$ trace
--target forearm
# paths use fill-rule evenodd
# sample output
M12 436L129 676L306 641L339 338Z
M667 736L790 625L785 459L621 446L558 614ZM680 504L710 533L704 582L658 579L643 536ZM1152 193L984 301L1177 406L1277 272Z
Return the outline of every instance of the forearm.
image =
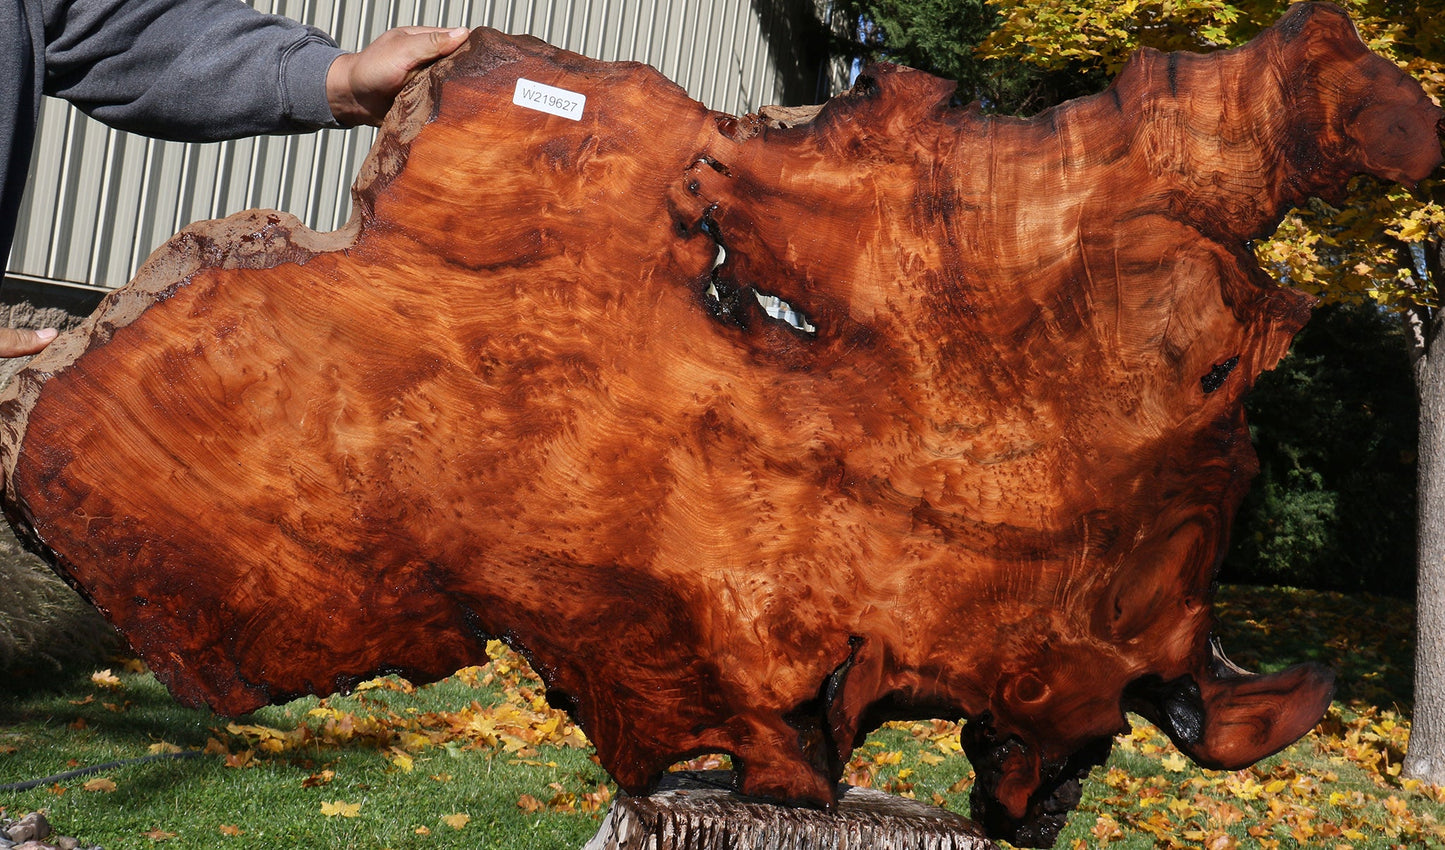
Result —
M49 0L46 6L47 32L53 35L46 51L46 93L67 99L101 121L125 129L169 139L214 140L266 133L298 132L336 125L327 98L325 81L330 64L342 53L325 34L296 22L259 13L238 0Z

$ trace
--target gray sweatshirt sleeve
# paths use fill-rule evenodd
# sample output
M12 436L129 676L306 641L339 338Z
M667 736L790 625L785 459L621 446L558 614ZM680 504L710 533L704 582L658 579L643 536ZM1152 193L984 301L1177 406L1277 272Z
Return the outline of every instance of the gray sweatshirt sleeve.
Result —
M45 0L45 93L68 100L93 117L112 126L168 140L209 141L260 134L299 132L337 126L326 98L325 77L332 61L343 52L322 32L282 17L261 14L239 0Z

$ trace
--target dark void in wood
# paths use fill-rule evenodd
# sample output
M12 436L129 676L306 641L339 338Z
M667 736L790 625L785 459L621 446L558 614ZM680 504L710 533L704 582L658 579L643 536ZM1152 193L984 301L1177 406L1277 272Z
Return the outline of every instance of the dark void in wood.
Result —
M233 714L303 694L336 692L385 670L429 681L482 658L485 639L498 635L527 655L623 789L643 795L674 761L702 752L732 753L745 794L824 808L859 737L888 718L966 716L965 749L980 772L973 813L996 836L1046 845L1130 708L1154 720L1194 760L1210 767L1242 767L1305 734L1329 703L1331 673L1313 665L1255 678L1211 647L1211 580L1254 463L1240 399L1308 318L1310 298L1272 286L1247 247L1308 194L1336 195L1355 172L1414 182L1438 164L1437 110L1396 66L1368 52L1338 8L1303 3L1247 47L1206 56L1141 52L1108 91L1020 121L953 106L954 84L903 68L878 65L822 108L735 117L709 111L645 65L598 62L486 29L405 92L358 179L353 223L323 235L278 212L253 212L190 227L156 252L135 281L36 361L3 398L5 510L26 537L114 621L179 700Z
M743 797L730 790L728 772L667 773L654 794L646 797L618 797L595 836L582 850L733 850L738 847L783 850L997 850L976 823L946 810L870 789L839 785L834 812L779 806Z

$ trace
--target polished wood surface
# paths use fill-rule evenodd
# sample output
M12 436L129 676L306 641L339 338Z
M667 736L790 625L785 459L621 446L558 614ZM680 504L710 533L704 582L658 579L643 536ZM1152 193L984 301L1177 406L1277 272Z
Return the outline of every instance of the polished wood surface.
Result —
M829 807L842 766L863 734L890 717L966 716L965 746L979 771L974 814L997 836L1045 846L1129 709L1150 716L1199 764L1240 768L1291 743L1315 723L1330 700L1332 674L1309 665L1258 678L1235 669L1211 643L1211 582L1236 508L1256 467L1240 400L1308 318L1311 298L1273 285L1247 247L1308 194L1337 194L1358 171L1409 183L1436 167L1438 111L1409 77L1368 51L1337 8L1303 3L1245 48L1205 56L1141 52L1108 91L1020 120L953 105L953 83L882 64L823 107L735 117L709 111L646 65L595 61L486 29L403 93L356 185L357 214L346 230L317 235L286 214L260 211L195 225L174 238L81 329L57 341L0 399L6 514L123 632L179 700L235 714L307 693L333 693L386 670L426 682L478 661L492 635L523 651L595 744L602 763L628 792L646 792L673 761L702 752L732 753L745 794ZM563 116L517 105L545 84Z

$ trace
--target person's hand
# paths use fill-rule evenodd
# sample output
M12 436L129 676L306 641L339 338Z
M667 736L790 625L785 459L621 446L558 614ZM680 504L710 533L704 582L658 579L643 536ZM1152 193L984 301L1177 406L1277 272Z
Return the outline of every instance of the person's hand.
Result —
M429 63L452 53L464 42L469 32L466 28L444 28L407 26L388 30L358 53L339 56L331 66L326 79L327 93L334 117L344 125L364 124L379 125L398 94L413 72Z
M0 358L12 358L38 353L59 335L57 329L49 328L39 330L0 328Z

